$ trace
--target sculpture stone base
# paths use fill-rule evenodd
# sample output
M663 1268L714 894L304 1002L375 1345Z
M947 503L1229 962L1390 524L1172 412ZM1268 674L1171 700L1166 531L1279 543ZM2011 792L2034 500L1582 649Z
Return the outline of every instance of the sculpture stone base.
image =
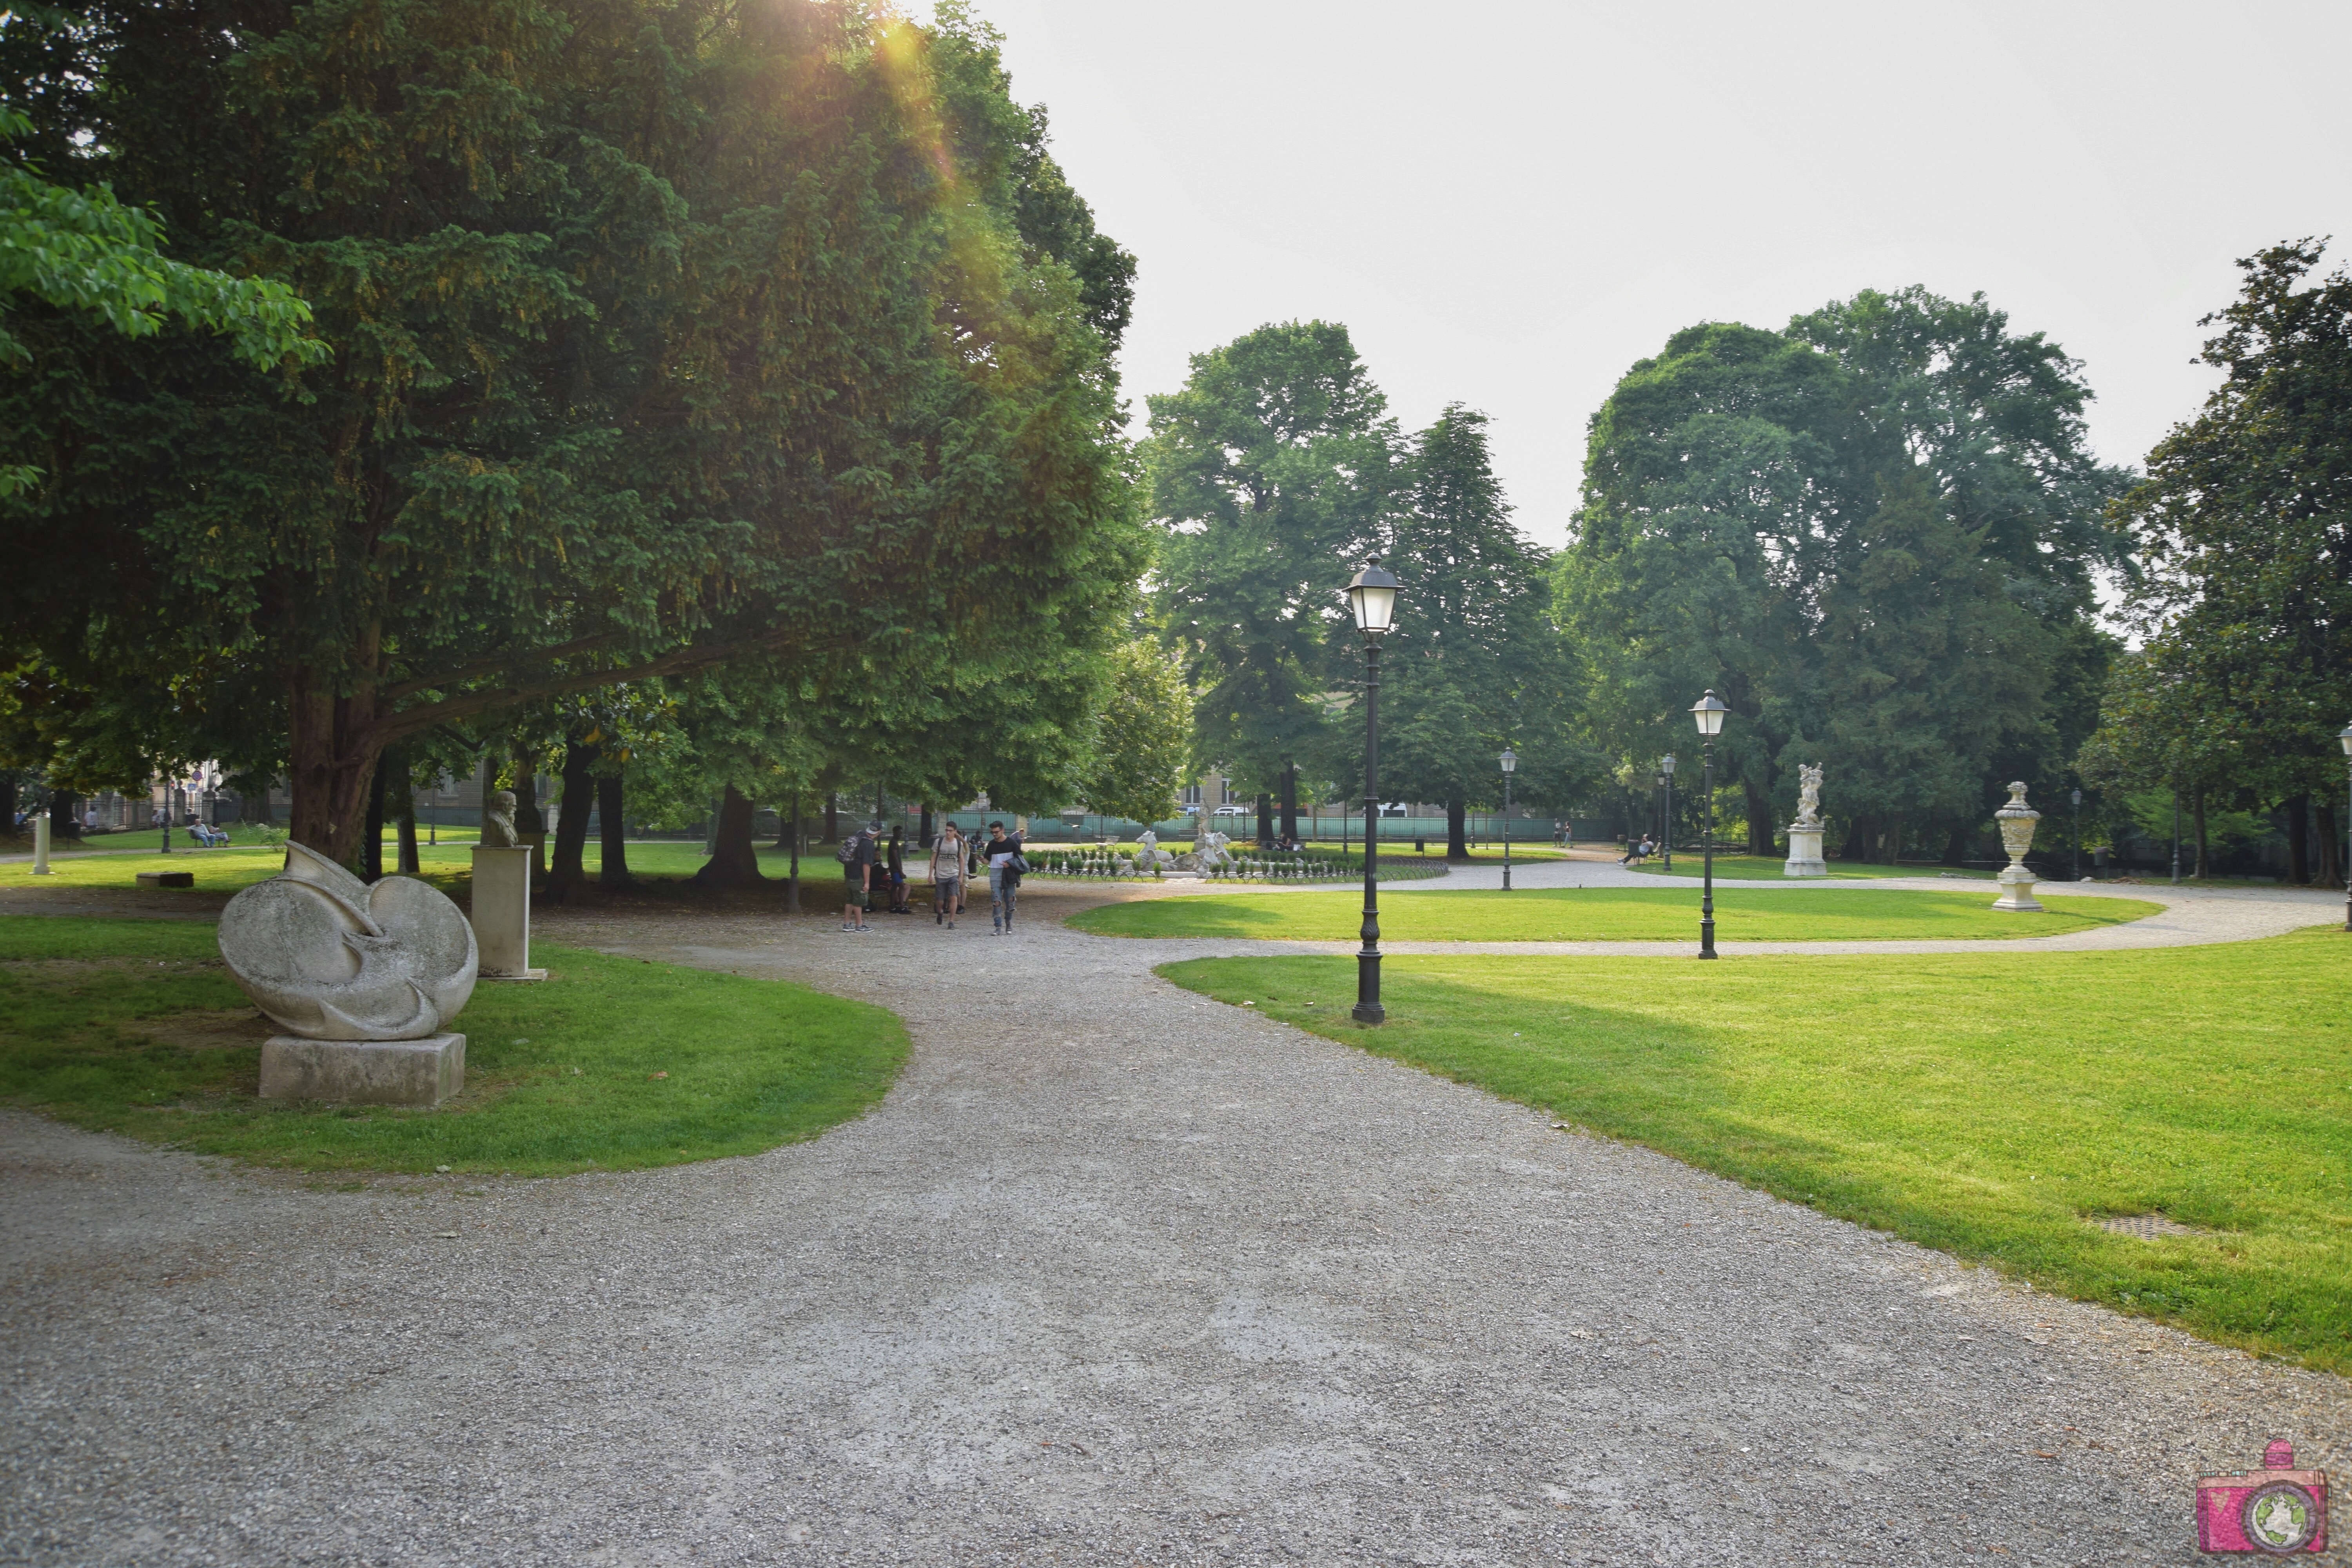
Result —
M261 1057L259 1094L263 1098L435 1107L463 1089L466 1036L449 1032L415 1040L390 1041L341 1041L278 1035L264 1042Z
M1783 873L1787 878L1821 878L1828 875L1822 851L1823 827L1819 825L1792 825L1787 828L1790 848Z
M477 847L472 850L471 919L478 953L479 979L543 979L545 971L532 971L530 963L530 881L534 850L529 847Z
M2041 911L2045 909L2032 894L2039 879L2022 865L2013 864L1999 873L1996 879L2002 889L2001 895L1991 907L1996 910L2021 911Z

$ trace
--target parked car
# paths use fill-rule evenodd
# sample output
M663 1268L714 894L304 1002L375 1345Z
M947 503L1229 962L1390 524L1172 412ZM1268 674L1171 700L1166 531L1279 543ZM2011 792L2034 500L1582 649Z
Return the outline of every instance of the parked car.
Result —
M1228 805L1215 808L1212 816L1219 817L1241 817L1249 815L1249 807L1237 805Z

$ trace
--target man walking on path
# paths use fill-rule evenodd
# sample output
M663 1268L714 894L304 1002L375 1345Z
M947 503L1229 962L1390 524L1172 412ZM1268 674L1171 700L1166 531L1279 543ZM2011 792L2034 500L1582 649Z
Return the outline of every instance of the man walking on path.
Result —
M947 823L933 844L929 868L933 895L936 925L944 921L948 929L954 930L954 918L960 910L968 847L952 821Z
M875 862L875 836L881 826L877 821L868 832L853 833L844 843L837 856L844 869L844 931L864 932L871 929L865 921L865 911L869 902L870 886Z
M1024 839L1018 835L1006 836L1002 821L990 823L991 839L985 847L989 867L992 929L999 934L1007 934L1011 931L1020 873Z

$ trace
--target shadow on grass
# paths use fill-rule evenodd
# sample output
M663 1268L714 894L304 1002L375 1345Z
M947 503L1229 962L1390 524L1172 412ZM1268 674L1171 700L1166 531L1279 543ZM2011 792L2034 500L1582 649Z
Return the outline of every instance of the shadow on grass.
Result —
M2340 934L2330 943L2300 937L2160 954L1924 955L1916 959L1746 959L1711 970L1703 987L1677 960L1391 957L1383 991L1390 1024L1365 1029L1348 1019L1355 967L1346 957L1208 959L1169 964L1160 972L1178 984L1512 1100L1832 1215L2011 1270L2077 1297L2178 1323L2205 1337L2338 1371L2352 1370L2352 1086L2344 1082L2342 1036L2309 1029L2283 1055L2279 1032L2251 1022L2243 997L2310 988L2342 993ZM2097 1229L2096 1216L2156 1212L2210 1233L2148 1242ZM2053 1028L2048 1005L2068 995L2100 997L2099 1012L2073 1028Z

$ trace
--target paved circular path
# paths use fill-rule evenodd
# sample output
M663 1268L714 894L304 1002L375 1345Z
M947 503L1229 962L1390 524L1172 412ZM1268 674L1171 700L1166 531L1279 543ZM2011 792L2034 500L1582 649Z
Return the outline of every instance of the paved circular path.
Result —
M2277 1367L2024 1288L1623 1145L1556 1132L1526 1110L1180 992L1149 973L1172 954L1297 945L1094 940L1036 919L1010 939L885 918L870 938L740 916L612 920L548 911L545 935L646 956L806 981L895 1007L916 1042L904 1079L877 1110L807 1145L656 1173L539 1182L387 1180L348 1193L4 1115L0 1560L45 1563L2187 1563L2192 1477L2251 1462L2275 1432L2340 1471L2352 1458L2352 1395L2340 1380ZM1033 912L1078 897L1032 884Z

